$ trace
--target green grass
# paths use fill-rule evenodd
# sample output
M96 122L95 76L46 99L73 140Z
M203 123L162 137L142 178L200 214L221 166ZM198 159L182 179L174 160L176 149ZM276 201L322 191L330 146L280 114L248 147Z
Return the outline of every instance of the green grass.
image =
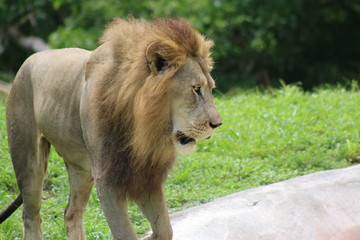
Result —
M233 96L223 96L216 99L216 104L223 118L224 124L217 131L210 141L198 141L197 151L192 155L179 157L176 166L166 182L166 192L169 211L174 212L195 205L207 202L234 192L280 181L301 175L323 170L346 167L360 160L360 93L355 85L351 91L342 88L328 89L321 89L311 93L304 92L293 86L285 86L280 90L265 93L254 91L239 92ZM52 152L50 160L42 210L44 239L66 239L62 210L66 207L68 192L68 181L62 159ZM18 192L7 148L5 117L5 105L0 103L0 205L2 209L14 199ZM111 239L111 237L95 192L93 191L87 209L85 220L88 239ZM17 210L4 224L0 225L0 239L21 239L21 211ZM150 227L134 204L130 204L129 211L137 233L142 234Z

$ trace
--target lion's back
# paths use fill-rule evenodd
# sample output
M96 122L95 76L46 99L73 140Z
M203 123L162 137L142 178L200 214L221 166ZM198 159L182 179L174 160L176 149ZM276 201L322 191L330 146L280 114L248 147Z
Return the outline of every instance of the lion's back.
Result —
M58 89L64 85L68 84L77 79L83 73L85 65L89 57L91 52L86 50L75 48L67 48L63 49L52 49L39 52L32 55L23 63L16 76L14 82L14 86L16 89L18 85L25 85L32 88L36 91L38 87L44 88L46 84L46 90L55 87Z

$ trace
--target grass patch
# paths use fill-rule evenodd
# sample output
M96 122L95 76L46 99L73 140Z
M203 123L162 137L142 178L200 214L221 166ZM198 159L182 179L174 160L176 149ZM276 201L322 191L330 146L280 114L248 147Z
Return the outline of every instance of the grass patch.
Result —
M195 205L207 202L234 192L280 181L301 175L323 170L346 167L360 160L360 93L356 90L346 90L342 88L328 89L321 89L311 93L302 91L294 86L284 86L281 90L265 93L253 91L241 92L231 97L225 96L216 99L216 104L223 118L224 123L210 141L198 141L197 151L191 156L180 156L166 183L166 191L169 210L173 212ZM50 159L42 210L44 239L66 239L63 219L63 210L66 206L69 189L66 173L62 159L52 152ZM18 192L12 167L8 152L5 121L5 103L0 103L0 162L2 167L0 171L0 205L2 210L14 199ZM92 192L85 216L87 239L112 239L101 209L95 191ZM0 239L21 239L21 211L18 211L0 226ZM130 204L129 212L137 232L142 235L150 226L134 204Z

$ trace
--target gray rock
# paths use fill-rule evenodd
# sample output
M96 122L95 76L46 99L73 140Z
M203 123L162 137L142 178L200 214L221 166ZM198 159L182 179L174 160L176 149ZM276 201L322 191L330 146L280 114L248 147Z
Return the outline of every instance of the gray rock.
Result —
M190 208L172 215L171 219L174 235L174 240L304 240L360 240L360 165L347 168L320 172L265 186L236 193L199 206Z

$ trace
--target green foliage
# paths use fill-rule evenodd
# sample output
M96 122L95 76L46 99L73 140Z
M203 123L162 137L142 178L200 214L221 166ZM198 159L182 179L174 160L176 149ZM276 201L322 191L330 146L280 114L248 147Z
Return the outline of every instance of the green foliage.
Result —
M21 32L25 36L35 36L46 40L49 34L56 29L58 25L63 23L64 18L68 17L69 4L55 10L50 0L32 0L28 1L24 0L15 1L9 0L0 0L0 71L12 72L12 73L16 72L24 60L32 53L30 50L24 49L18 46L14 38L10 33L11 29L14 28Z
M288 82L302 82L304 88L308 89L323 83L337 83L359 78L360 40L360 33L357 29L360 24L360 3L356 1L323 0L319 1L293 1L283 0L265 1L253 0L249 1L215 0L192 1L188 0L166 1L139 0L129 1L107 0L81 0L77 1L67 0L44 0L22 1L11 3L7 0L0 0L0 46L5 47L0 66L2 70L16 70L29 52L22 52L9 38L6 31L10 26L18 25L23 33L35 35L48 40L53 48L74 47L93 49L97 47L97 40L101 33L104 25L114 17L126 17L130 15L149 19L168 16L182 16L192 23L199 31L216 41L214 56L217 63L214 75L218 80L220 89L224 91L234 86L244 86L250 83L261 83L267 85L278 82L279 77Z
M168 205L171 212L209 201L234 192L276 182L312 172L349 166L353 163L360 161L360 96L358 83L354 82L347 89L341 87L318 89L312 93L302 91L299 87L284 84L281 89L267 92L249 91L237 93L232 96L224 96L216 99L216 104L223 118L224 123L215 133L211 140L198 141L197 151L193 155L179 157L175 166L166 183L166 192ZM44 239L65 239L66 235L63 220L63 210L66 206L69 190L65 167L61 158L53 151L50 157L44 193L42 210ZM8 152L5 121L5 105L1 102L0 107L0 178L0 205L2 209L12 201L18 193L14 174ZM91 195L85 216L85 223L88 239L112 239L106 223L95 190ZM21 239L21 212L17 211L6 221L0 225L0 239ZM143 234L150 226L134 204L130 204L129 213L138 233Z
M124 1L112 0L91 0L87 1L59 0L52 1L44 0L22 1L12 2L8 0L0 0L0 21L4 26L0 27L0 32L4 32L0 44L6 47L12 42L6 37L6 28L18 23L24 33L36 35L48 39L52 47L80 47L93 50L104 25L114 17L126 17L130 15L149 19L157 17L174 16L181 16L187 19L194 27L207 36L215 40L214 56L217 63L214 75L217 79L221 90L227 90L234 86L243 86L250 82L266 84L277 83L280 77L287 82L302 82L304 88L308 89L323 83L343 82L359 78L360 54L360 32L357 28L360 24L360 1L318 0L291 1L285 0L262 1L256 0L236 1L232 0L170 1L161 0L157 1L145 0ZM20 51L12 46L6 53L3 59L19 59L18 55L12 53ZM12 69L19 67L20 63L10 62ZM7 66L9 61L3 60L3 66Z
M187 19L201 32L215 40L214 57L217 63L214 73L221 90L227 90L234 86L244 86L248 78L267 85L266 78L276 82L280 77L289 82L302 82L305 89L324 83L344 82L359 77L359 69L360 49L357 44L360 40L360 33L356 30L360 23L360 4L355 1L338 1L334 0L314 1L289 1L285 0L265 1L216 1L212 0L194 1L143 1L127 3L111 0L107 1L90 1L82 5L79 14L73 14L67 20L65 29L60 28L49 40L56 47L73 46L96 47L88 43L94 43L99 34L103 24L115 16L126 17L129 13L135 16L149 18L179 15ZM70 33L64 37L54 38L58 33ZM56 44L55 39L62 39L62 44ZM83 23L74 28L74 23ZM94 16L98 16L95 21L91 20ZM91 23L91 28L84 25ZM73 37L65 37L73 33ZM80 38L74 39L78 33Z

